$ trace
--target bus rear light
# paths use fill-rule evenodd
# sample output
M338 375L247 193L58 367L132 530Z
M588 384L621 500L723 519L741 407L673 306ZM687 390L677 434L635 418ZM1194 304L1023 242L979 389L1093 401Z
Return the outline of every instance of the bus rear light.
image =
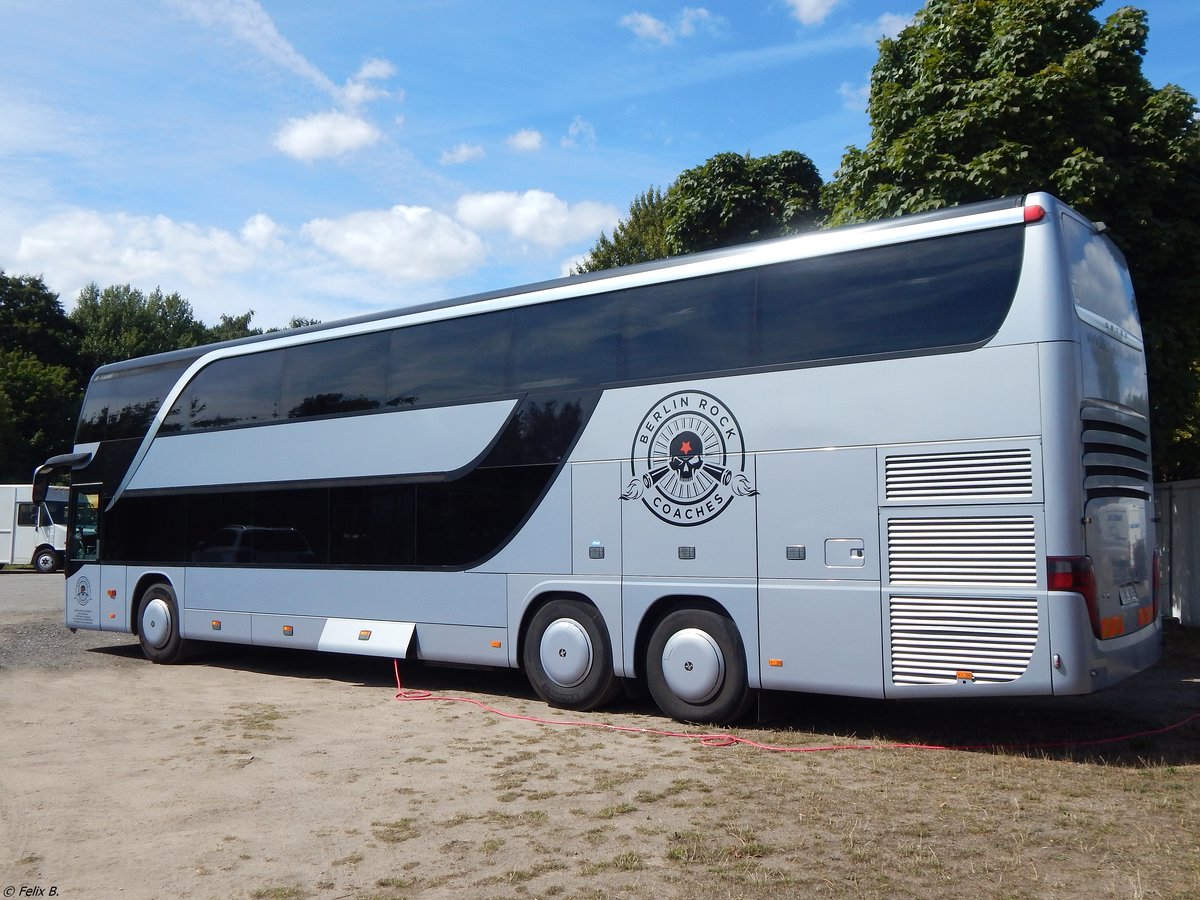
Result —
M490 642L490 647L498 649L502 647L502 642L494 640Z
M1138 610L1138 627L1140 628L1153 623L1157 617L1157 612L1156 603L1148 607L1143 607Z
M1107 617L1100 621L1100 635L1101 639L1108 639L1117 637L1123 634L1125 630L1123 615L1116 615L1118 616Z
M1023 211L1025 224L1038 222L1045 218L1046 212L1042 206L1034 204L1024 206Z
M1084 596L1093 633L1097 638L1102 638L1098 607L1097 588L1091 558L1086 556L1076 557L1051 557L1047 558L1048 586L1049 590L1077 593Z
M769 666L772 667L783 667L783 659L777 659L773 658L768 660Z

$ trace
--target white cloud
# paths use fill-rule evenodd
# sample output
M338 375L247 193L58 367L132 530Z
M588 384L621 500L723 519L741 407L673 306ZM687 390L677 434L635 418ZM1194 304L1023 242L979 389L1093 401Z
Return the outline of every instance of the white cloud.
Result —
M374 125L359 117L334 110L302 118L288 120L275 137L275 147L287 155L302 160L335 157L375 143L380 137L380 132Z
M885 13L878 18L871 30L873 39L883 38L895 38L902 30L910 25L913 20L911 15L907 16L890 13Z
M674 41L674 33L668 24L645 13L636 12L622 16L618 21L621 26L628 28L639 38L650 41L655 41L666 46Z
M338 86L299 52L280 34L271 18L256 0L170 0L173 6L203 26L225 28L237 39L247 44L263 57L276 65L301 77L331 96L340 95Z
M857 112L862 112L866 109L869 98L870 85L867 83L856 85L844 81L839 87L838 93L842 100L844 108Z
M673 44L677 38L694 36L700 29L716 34L725 26L725 20L721 17L713 14L705 7L683 7L676 16L674 25L643 12L635 12L624 15L618 21L619 25L628 29L641 40L657 43L664 46Z
M505 232L520 240L548 248L557 247L598 235L602 230L611 229L620 217L618 211L609 205L587 201L571 205L551 193L539 190L530 190L520 194L513 192L497 192L464 195L457 201L456 212L458 220L474 230Z
M356 74L349 79L340 91L341 100L351 109L356 109L371 100L391 96L389 92L372 85L372 81L390 78L395 74L395 67L386 60L376 58L365 61ZM403 100L404 95L402 90L396 93L397 99Z
M303 55L279 32L270 16L256 0L168 0L183 13L206 27L224 30L254 50L260 57L306 81L330 97L347 112L335 111L287 121L276 137L275 146L288 155L305 160L332 157L375 142L379 136L378 130L359 115L358 111L368 102L385 97L405 98L403 91L388 91L374 83L393 77L396 72L394 64L380 58L369 58L340 86Z
M581 145L592 147L596 146L597 138L594 126L582 117L577 115L569 126L567 134L561 140L561 145L565 147L573 147Z
M251 247L258 249L276 248L282 246L282 237L286 234L286 230L273 221L268 215L260 213L253 216L244 223L240 232L241 239Z
M215 275L246 270L255 263L256 251L250 243L222 229L176 222L164 216L105 215L91 210L75 210L52 217L23 230L15 256L24 270L45 272L56 284L66 284L76 291L88 282L148 284L185 280L194 283L211 283ZM256 229L261 234L261 222Z
M720 17L715 16L705 8L684 7L680 14L677 29L680 36L689 37L695 34L698 28L715 32L723 21Z
M840 0L784 0L791 10L793 17L803 25L812 26L821 24L827 17Z
M397 205L390 209L356 212L338 219L314 219L303 226L301 233L323 250L360 267L399 279L413 281L450 277L460 274L481 263L485 256L483 244L479 237L450 218L429 208Z
M460 143L453 148L442 153L440 159L441 165L457 165L486 157L486 152L482 146Z
M543 147L544 136L538 131L526 128L511 135L505 140L509 147L517 152L537 152Z

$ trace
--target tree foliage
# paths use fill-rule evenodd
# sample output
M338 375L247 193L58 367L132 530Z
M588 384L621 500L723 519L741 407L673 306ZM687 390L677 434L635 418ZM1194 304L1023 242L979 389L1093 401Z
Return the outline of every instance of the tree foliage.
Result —
M758 158L731 153L719 153L700 166L683 171L669 189L666 200L667 214L667 245L672 254L688 253L796 233L813 227L821 217L820 204L821 178L812 160L800 153L790 150Z
M0 481L29 482L35 468L49 457L65 451L71 444L82 393L72 372L63 366L44 363L32 354L19 350L0 350L0 389L7 411L0 429L0 447L7 450L0 458Z
M665 193L653 187L634 199L627 217L618 223L611 239L603 234L573 273L590 272L795 233L814 227L822 215L819 204L822 183L814 163L804 155L791 150L759 158L730 152L718 154L701 165L682 172Z
M81 353L91 369L112 362L196 345L204 341L205 327L194 316L191 305L177 293L165 294L158 287L148 295L128 284L110 286L102 289L94 282L81 290L71 317L83 333Z
M630 206L628 216L615 226L611 240L603 232L592 249L571 274L581 274L661 259L669 255L666 238L666 215L663 192L656 187L652 187L634 199Z
M1174 85L1154 89L1140 71L1149 29L1145 12L1125 6L1100 23L1092 14L1101 0L930 0L898 38L881 41L868 104L873 134L865 149L849 148L823 197L835 225L1035 190L1048 190L1095 220L1105 222L1130 261L1147 339L1157 469L1160 477L1200 477L1200 450L1193 439L1200 417L1200 293L1189 266L1200 236L1200 131L1194 98Z
M8 276L0 268L0 351L22 350L49 364L60 365L75 370L80 337L79 327L68 318L56 294L48 289L40 276Z

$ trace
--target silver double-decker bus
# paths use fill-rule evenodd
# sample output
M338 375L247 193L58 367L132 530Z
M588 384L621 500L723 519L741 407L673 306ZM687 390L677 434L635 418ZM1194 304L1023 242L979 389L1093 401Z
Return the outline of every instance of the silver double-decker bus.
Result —
M1127 267L1102 228L1043 193L863 224L106 365L90 380L73 450L46 462L36 480L70 472L65 625L135 633L151 661L175 662L191 641L219 641L523 669L537 693L555 707L599 708L624 685L646 689L668 717L730 723L765 689L894 699L1079 694L1098 690L1155 663L1160 651L1145 354Z

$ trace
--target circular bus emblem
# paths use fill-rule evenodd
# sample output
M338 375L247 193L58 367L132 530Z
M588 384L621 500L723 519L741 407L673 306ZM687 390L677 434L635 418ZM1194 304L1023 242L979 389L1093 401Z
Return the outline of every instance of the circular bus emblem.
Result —
M85 606L90 602L91 596L91 588L89 579L85 576L80 576L76 582L74 594L76 603L80 606Z
M752 496L758 493L745 473L745 446L737 419L718 398L701 391L682 391L664 397L645 414L635 433L630 460L631 479L620 499L639 500L660 519L673 525L690 526L702 524L720 514L735 496Z

